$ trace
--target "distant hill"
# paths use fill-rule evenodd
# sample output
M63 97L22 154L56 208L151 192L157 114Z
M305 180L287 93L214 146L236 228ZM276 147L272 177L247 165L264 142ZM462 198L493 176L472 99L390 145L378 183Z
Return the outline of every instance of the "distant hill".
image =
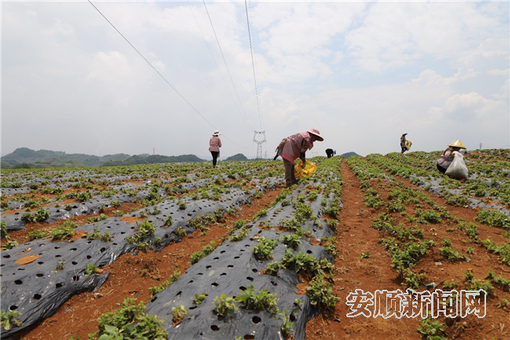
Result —
M5 156L1 157L1 167L5 169L12 168L47 168L70 167L85 167L108 166L146 164L161 163L184 162L201 162L203 160L194 155L168 156L154 155L144 154L131 156L127 154L119 154L100 156L81 154L69 154L59 151L41 150L35 151L28 148L18 148L13 152Z
M241 153L238 153L238 154L231 156L225 159L225 161L246 161L249 159Z
M2 168L26 167L40 168L55 167L74 167L95 166L99 166L108 161L116 161L125 159L130 156L126 154L119 154L102 156L98 156L82 154L66 154L65 152L45 150L34 151L28 148L18 148L13 152L5 156L1 157L1 164Z
M122 161L110 161L103 164L102 166L121 166L141 164L171 163L184 162L203 162L204 160L197 157L197 156L190 154L186 155L176 156L151 155L144 158L137 156L132 156Z
M341 155L345 158L349 158L351 156L361 156L354 152L347 152L349 153L345 153Z

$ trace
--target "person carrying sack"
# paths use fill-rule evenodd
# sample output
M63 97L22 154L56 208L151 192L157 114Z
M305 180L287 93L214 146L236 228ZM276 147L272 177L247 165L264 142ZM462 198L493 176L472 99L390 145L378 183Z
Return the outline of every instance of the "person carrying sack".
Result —
M438 170L442 173L447 175L452 178L461 179L466 179L468 176L468 170L463 159L462 155L459 151L466 148L459 139L454 142L448 145L448 148L444 151L438 160L436 165Z

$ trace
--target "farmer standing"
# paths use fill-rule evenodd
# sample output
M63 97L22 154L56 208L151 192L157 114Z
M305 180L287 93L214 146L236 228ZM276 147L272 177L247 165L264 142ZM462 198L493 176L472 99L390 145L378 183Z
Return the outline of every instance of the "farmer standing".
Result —
M407 133L406 133L402 134L402 135L400 139L401 153L403 153L407 151L408 149L407 150L406 137Z
M209 142L210 145L209 150L210 151L213 158L212 160L213 168L215 168L217 163L217 159L220 153L219 149L222 145L221 140L218 135L222 134L217 130L215 130Z
M284 162L286 187L289 187L297 183L295 176L294 165L294 161L299 158L301 159L303 163L302 167L304 168L306 164L305 152L313 148L313 141L322 141L324 140L317 129L311 129L307 131L295 134L282 140L282 141L278 147L278 152L282 157Z

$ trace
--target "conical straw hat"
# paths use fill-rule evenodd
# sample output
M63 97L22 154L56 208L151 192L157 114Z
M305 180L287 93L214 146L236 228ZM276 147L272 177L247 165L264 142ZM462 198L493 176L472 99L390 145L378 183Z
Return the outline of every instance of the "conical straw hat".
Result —
M456 141L450 144L448 144L448 146L453 147L458 147L462 149L466 149L466 148L462 143L460 140L456 140Z

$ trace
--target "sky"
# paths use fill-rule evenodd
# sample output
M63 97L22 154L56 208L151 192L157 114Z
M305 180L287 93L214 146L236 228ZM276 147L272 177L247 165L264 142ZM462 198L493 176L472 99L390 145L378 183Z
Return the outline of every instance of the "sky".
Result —
M259 145L263 158L272 158L281 138L314 128L325 138L306 153L308 157L325 154L325 148L333 148L340 154L351 151L361 154L400 152L399 139L404 132L413 144L411 151L437 151L458 139L469 149L510 148L509 65L510 5L507 1L489 2L450 2L394 1L390 2L224 1L90 1L2 1L1 154L6 155L21 147L103 156L116 153L173 155L194 154L205 159L211 158L208 148L211 135L216 129L222 133L221 159L240 153L255 159Z

